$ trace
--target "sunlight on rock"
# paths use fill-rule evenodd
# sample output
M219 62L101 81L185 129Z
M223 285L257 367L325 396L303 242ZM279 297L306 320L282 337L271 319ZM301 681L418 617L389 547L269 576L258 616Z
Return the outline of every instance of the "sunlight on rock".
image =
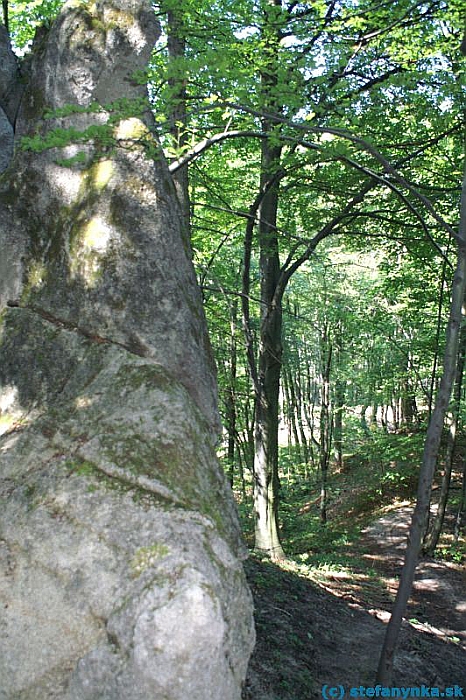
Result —
M111 229L105 221L100 217L95 217L89 221L84 230L83 239L83 243L86 248L100 252L104 252L106 249L111 236Z
M101 279L103 272L102 267L105 261L106 254L112 237L113 229L102 217L97 215L92 218L86 223L79 228L75 236L75 241L72 246L70 267L72 273L75 278L81 278L87 287L95 287Z
M111 30L118 28L119 32L123 31L127 40L137 55L146 47L146 41L144 35L137 24L133 20L132 15L128 12L112 7L108 8L104 6L103 11L103 17L104 21Z
M15 416L10 413L5 415L0 415L0 436L6 433L14 426L15 422ZM2 449L0 451L3 451L3 447Z
M31 134L33 149L18 148L9 170L2 175L0 217L0 313L0 418L7 426L0 445L0 628L0 698L89 700L98 699L240 700L255 639L252 599L242 565L246 552L232 495L216 453L220 424L215 367L200 290L175 187L164 160L148 154L138 140L150 141L142 119L126 117L152 113L146 89L135 78L144 75L160 29L150 0L77 0L68 4L35 45L23 76L10 78L24 94L17 120L18 135ZM0 103L4 97L2 45L8 54L8 31L0 25ZM114 127L122 141L115 145Z
M115 129L115 137L120 140L136 140L149 135L149 131L143 122L139 118L134 117L121 121Z
M0 413L7 412L13 408L18 399L18 391L16 387L12 386L6 386L0 394Z
M69 205L73 203L78 195L82 182L82 172L68 168L64 168L54 163L47 163L44 168L44 175L53 191L57 191L64 205ZM78 153L79 149L75 144L64 149L62 154L64 158L72 158Z
M75 405L77 409L81 409L86 408L90 406L94 403L94 399L90 397L86 396L81 396L83 397L78 397L75 401Z
M25 423L25 416L20 404L18 390L16 386L6 385L0 394L0 435L3 435L19 425ZM2 443L1 451L4 451L15 442L16 437L13 437L13 442Z
M93 170L93 181L92 183L95 188L100 191L106 187L110 180L112 176L114 170L114 166L112 160L103 160L96 164Z
M369 609L369 613L376 617L379 620L387 624L392 614L388 611L383 610L379 609Z
M0 454L7 454L10 449L13 449L16 444L20 438L19 434L13 434L5 439L2 439L2 443L0 447ZM0 435L2 435L6 432L12 427L11 424L7 427L5 429L0 420Z

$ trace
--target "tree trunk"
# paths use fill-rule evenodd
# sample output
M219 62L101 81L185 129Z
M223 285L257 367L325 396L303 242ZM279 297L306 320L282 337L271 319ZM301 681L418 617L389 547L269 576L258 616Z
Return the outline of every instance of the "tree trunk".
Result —
M9 17L8 0L2 0L3 18L3 23L8 34L9 32Z
M258 233L260 254L260 298L261 312L258 367L256 394L254 482L255 532L255 547L274 558L284 558L279 536L278 515L278 494L279 486L278 463L278 423L280 376L282 363L282 298L275 295L280 275L280 265L277 226L281 148L264 139L261 144L261 166L260 189L262 195L259 211ZM266 112L278 112L274 90L277 84L279 64L278 59L280 33L273 21L268 25L268 12L272 10L271 17L275 17L273 10L281 5L280 0L268 0L264 3L265 25L263 31L266 61L266 67L261 75L262 96L267 106ZM262 121L262 132L270 133L274 125L265 117Z
M236 410L236 395L237 361L236 331L237 319L237 299L234 299L232 303L230 325L230 347L229 384L227 389L226 402L226 427L228 436L227 455L228 475L231 487L233 487L234 477L235 451L237 429L236 428L237 419Z
M284 556L279 537L278 514L278 494L279 488L278 465L278 429L279 393L282 349L281 344L282 321L281 308L268 308L263 317L261 323L259 349L258 395L256 399L255 428L254 491L254 501L256 518L255 537L255 548L268 554L273 558L283 558ZM262 300L266 295L270 277L266 276L264 280Z
M466 460L464 457L463 460L462 489L460 502L457 513L455 525L454 538L455 543L457 543L459 538L460 533L463 520L466 510Z
M395 602L390 620L388 624L377 673L377 681L389 686L392 680L393 666L402 619L410 596L423 536L428 516L432 481L436 465L445 418L455 378L463 304L466 288L466 164L463 177L458 242L457 264L453 281L450 313L446 333L446 341L443 364L443 373L435 405L428 428L424 449L419 481L416 506L413 514L403 568Z
M432 521L430 529L425 538L424 543L424 552L429 555L433 555L437 546L443 525L449 493L455 450L458 425L466 348L466 330L463 326L461 330L460 345L458 356L457 373L454 394L454 400L452 409L453 413L451 424L449 428L447 447L446 451L444 472L442 480L437 511Z
M299 462L302 462L303 454L301 447L300 435L298 429L298 423L299 419L297 414L298 408L295 389L291 370L285 369L283 375L285 394L287 398L288 410L288 420L291 428L296 455L297 455Z
M332 360L332 346L328 334L328 328L324 328L321 353L322 361L322 378L321 401L320 424L320 460L319 458L321 478L320 519L322 524L326 524L327 520L327 490L328 474L332 436L332 425L330 395L330 375Z
M440 285L439 297L437 313L437 322L435 346L435 351L431 373L428 408L428 417L430 422L432 414L432 410L436 386L437 380L437 373L439 361L439 357L440 337L441 333L445 291L447 267L448 258L445 256L443 261L442 270L442 275Z
M345 397L345 384L338 376L335 382L335 399L333 436L335 457L338 468L341 469L343 465L343 416ZM340 329L336 341L336 365L338 373L341 369L342 359L342 334Z
M303 423L304 416L303 405L303 396L302 379L301 368L299 364L295 392L297 404L298 418L298 424L300 435L300 440L302 448L305 465L305 470L307 474L310 457L308 443ZM293 381L292 377L290 381Z

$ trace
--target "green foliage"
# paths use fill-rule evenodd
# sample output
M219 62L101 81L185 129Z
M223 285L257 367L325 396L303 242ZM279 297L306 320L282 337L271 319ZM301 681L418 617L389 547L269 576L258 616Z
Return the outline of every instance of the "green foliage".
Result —
M43 115L44 119L57 119L76 114L90 114L104 111L103 107L96 100L87 106L83 106L75 104L68 104L61 108L53 110L46 110Z
M118 138L117 128L120 123L133 117L140 118L148 108L145 99L135 99L121 98L105 105L94 102L87 106L69 104L57 110L45 110L43 117L43 121L38 127L35 135L22 137L20 144L22 150L40 153L53 148L63 148L72 145L93 143L97 150L107 153L119 145L120 141L129 141L143 145L150 157L155 157L157 146L143 125L133 133L129 133L127 138ZM64 120L77 114L91 114L101 113L107 115L107 121L103 124L91 124L82 130L73 126L65 127L55 126L58 120ZM67 167L86 162L86 156L84 152L80 152L72 157L65 159L56 158L56 163ZM47 128L47 122L51 122L54 126Z
M447 545L442 545L437 548L435 553L435 557L441 560L452 561L458 564L463 564L466 560L466 543L464 542L462 543L458 543Z
M40 153L51 148L62 148L72 144L85 143L96 138L104 143L113 144L111 131L107 125L96 125L89 127L83 131L70 127L66 129L60 128L53 129L47 134L45 138L39 134L31 137L23 137L21 143L21 148L26 151L32 151L36 153Z
M78 152L77 154L69 158L65 159L61 159L57 158L55 161L57 164L63 167L72 167L76 165L86 164L87 160L87 155L83 152Z
M66 0L33 0L26 2L9 2L9 18L10 30L13 46L23 51L29 48L37 28L42 25L48 25L57 15Z

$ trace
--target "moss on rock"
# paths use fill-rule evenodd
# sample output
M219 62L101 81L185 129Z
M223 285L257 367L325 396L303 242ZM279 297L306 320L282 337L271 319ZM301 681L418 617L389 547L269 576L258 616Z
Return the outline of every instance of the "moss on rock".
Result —
M131 561L131 567L133 576L138 577L147 569L152 567L159 560L169 555L170 551L168 547L163 543L155 543L149 546L144 546L137 549Z

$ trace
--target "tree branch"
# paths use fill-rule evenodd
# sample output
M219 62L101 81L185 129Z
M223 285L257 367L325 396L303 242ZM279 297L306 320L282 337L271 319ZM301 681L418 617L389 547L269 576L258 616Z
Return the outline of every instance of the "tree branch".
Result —
M181 168L185 166L210 147L227 139L244 137L249 138L259 138L263 139L271 137L270 135L263 132L250 130L240 131L236 130L234 131L226 131L216 134L201 141L191 149L183 156L169 165L169 170L172 174L177 172Z

